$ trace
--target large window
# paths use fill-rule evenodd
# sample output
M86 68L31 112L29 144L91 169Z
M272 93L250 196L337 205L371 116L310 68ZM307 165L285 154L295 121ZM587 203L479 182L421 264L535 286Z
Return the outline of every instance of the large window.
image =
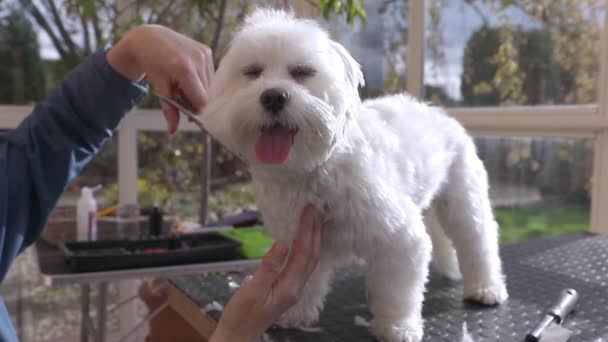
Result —
M425 100L444 106L473 133L480 136L476 140L480 156L484 161L492 183L491 192L495 212L501 226L501 242L509 243L539 236L586 230L603 231L604 213L607 203L603 155L606 123L608 116L604 89L606 82L606 44L605 22L606 0L566 1L451 1L429 0L425 2L425 22L423 31L413 33L425 36L424 59L423 96Z
M65 74L93 52L115 41L134 25L144 23L162 24L209 45L219 59L233 31L247 13L257 5L284 7L290 3L282 0L230 1L145 1L141 0L87 1L38 0L34 1L0 0L0 131L15 128L32 110L34 104L42 100L59 85ZM201 201L201 164L206 154L198 129L183 124L173 139L168 138L157 100L150 96L124 120L118 134L106 143L100 154L68 188L61 204L74 206L82 186L103 185L103 190L95 195L101 208L121 203L128 204L138 200L141 205L161 204L168 214L183 220L198 221ZM33 250L27 250L16 261L0 289L21 341L76 340L79 332L78 286L49 288L40 282ZM252 206L253 194L239 165L218 146L214 157L212 191L209 206L209 221ZM124 335L137 323L130 314L131 304L109 313L108 324L110 340ZM112 283L109 299L110 307L134 295L131 290L118 289ZM146 310L140 306L138 312L141 319ZM130 340L144 340L142 336L136 337Z
M495 214L500 227L500 240L505 244L517 242L536 237L561 234L579 231L589 231L591 177L593 170L593 139L538 138L522 137L494 137L480 136L475 139L479 155L485 165L490 181L490 195Z
M156 205L162 206L169 215L176 216L181 220L198 222L201 208L201 187L203 170L201 166L205 155L204 146L200 132L182 132L170 138L166 132L157 132L141 131L138 135L138 201L141 206ZM232 155L216 144L214 148L210 185L212 194L208 204L208 221L214 221L252 206L254 198L252 189L246 182L247 178L242 163Z
M426 99L438 104L453 106L538 105L551 104L582 104L595 103L597 98L600 46L599 42L604 10L605 0L564 1L471 1L457 0L453 1L429 0L426 4L424 86Z
M238 23L256 5L279 7L295 5L300 14L311 15L324 24L361 64L368 84L361 92L363 98L406 90L419 98L443 106L476 137L476 145L490 177L492 202L501 230L501 243L512 243L540 236L586 230L608 233L608 37L605 0L364 0L367 22L347 23L344 15L321 19L316 0L196 1L145 1L141 0L87 1L33 0L34 7L21 7L30 1L0 0L0 130L14 128L32 110L32 104L41 100L60 83L65 73L97 49L116 40L136 23L160 23L208 44L218 60ZM108 142L100 154L70 187L63 201L73 205L81 186L102 184L101 206L138 201L143 205L161 203L169 214L193 221L198 220L201 199L201 166L206 150L196 127L183 125L173 140L168 139L157 101L151 96L124 121L118 137ZM1 288L17 327L39 322L39 330L22 335L22 340L76 336L78 311L73 289L47 290L36 277L33 254L25 252ZM254 196L242 168L229 154L214 145L209 220L213 220L250 206ZM48 309L61 303L62 317L54 317ZM109 320L113 330L119 320L114 313Z
M601 39L606 2L602 0L569 1L561 0L539 2L523 0L501 1L445 1L439 0L415 1L393 1L366 0L367 24L357 23L349 28L343 20L333 19L328 24L336 39L344 45L361 64L368 84L362 92L363 96L391 93L405 89L424 100L444 107L465 125L476 138L476 145L490 177L492 203L502 229L501 242L512 243L535 237L590 229L591 197L598 206L603 204L598 182L593 176L599 154L595 153L602 120L599 101ZM419 58L419 50L425 53Z
M585 146L585 162L575 161L569 167L576 175L582 168L587 181L586 196L593 199L592 224L597 231L606 201L602 199L608 191L607 177L608 161L599 151L608 147L608 93L608 68L600 63L608 58L602 46L606 7L606 0L554 0L541 2L526 0L458 0L394 1L370 0L364 2L368 19L347 23L344 15L333 15L328 20L315 15L362 65L367 83L361 94L366 97L407 90L427 101L444 106L474 134L487 137L476 141L485 162L494 161L488 169L493 180L502 182L505 174L513 172L512 165L496 163L497 158L508 159L543 145L543 155L554 156L564 152L565 145ZM134 1L98 2L88 7L70 7L71 2L46 0L33 2L33 7L21 7L21 2L8 0L0 5L0 116L0 128L13 128L31 109L31 105L45 97L61 80L65 73L92 52L117 39L130 27L141 22L161 23L211 45L218 60L236 26L255 5L312 9L309 13L319 13L316 2L306 0L224 1L196 3L193 7L183 2L152 2ZM202 200L197 185L202 182L200 165L206 152L198 133L188 127L171 141L161 132L164 128L156 99L149 97L121 134L126 138L109 140L100 155L69 188L64 200L73 203L81 186L102 184L101 204L115 204L128 189L136 196L122 196L127 202L139 196L142 204L164 202L169 210L194 221L199 211L190 203ZM215 146L217 150L212 163L212 206L217 204L211 219L228 214L219 207L244 206L244 198L251 199L250 191L233 201L221 191L231 181L247 178L242 169L229 154ZM560 187L572 187L578 180L560 177ZM49 11L45 26L34 10ZM529 148L516 147L526 141L512 136L530 136ZM542 168L561 170L566 166L549 164ZM123 156L120 169L114 161ZM525 164L532 168L539 160ZM137 148L126 148L135 143Z
M367 16L365 23L356 19L351 25L345 21L343 17L334 16L328 21L321 19L322 24L328 28L332 34L333 38L341 43L361 65L365 78L366 83L360 94L364 97L372 97L388 92L402 91L406 89L406 71L407 63L406 59L408 26L408 7L406 1L364 1Z
M45 98L61 81L67 72L95 51L119 39L129 28L142 23L159 23L205 43L213 49L217 64L235 28L256 5L284 8L291 4L281 0L193 2L100 1L95 3L83 2L65 2L54 0L35 1L25 8L18 0L0 1L0 107L0 126L11 128L30 112L33 104ZM158 203L166 206L165 210L197 222L200 209L196 207L201 201L201 169L206 147L198 132L178 133L171 142L162 132L165 128L163 120L155 120L151 131L140 132L149 121L143 117L122 126L128 132L121 146L116 136L105 145L100 154L70 186L62 200L62 204L73 205L78 197L82 186L103 185L103 189L96 194L102 207L116 204L121 200L128 202L135 201L138 194L142 206ZM220 202L230 207L246 204L230 184L247 178L230 154L216 145L212 168L215 179L212 188L211 209L209 220L213 220L236 210L218 208ZM149 95L141 104L139 114L156 118L160 115L158 99ZM123 158L123 170L119 171L118 156L134 153ZM123 147L132 143L138 143L137 149ZM247 206L251 206L251 197L249 193L242 196L249 198ZM118 196L121 191L132 196ZM120 172L124 182L118 182ZM127 187L137 188L126 192ZM49 15L38 16L37 12Z

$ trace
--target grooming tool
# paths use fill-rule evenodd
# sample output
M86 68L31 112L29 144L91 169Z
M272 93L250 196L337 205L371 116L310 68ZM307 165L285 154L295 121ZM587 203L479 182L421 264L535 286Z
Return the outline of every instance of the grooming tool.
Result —
M561 325L566 317L572 312L579 298L577 291L573 289L568 289L561 291L559 299L553 306L548 309L545 315L526 337L525 342L536 342L541 341L541 337L544 331L553 323Z
M174 99L154 93L159 99L177 108L179 112L180 112L186 116L193 122L204 132L204 127L199 113L197 113L188 102L184 100L180 97Z

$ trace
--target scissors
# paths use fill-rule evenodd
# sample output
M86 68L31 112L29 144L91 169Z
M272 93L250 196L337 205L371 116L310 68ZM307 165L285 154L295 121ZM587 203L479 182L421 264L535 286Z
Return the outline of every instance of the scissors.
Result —
M205 131L202 121L200 117L200 114L195 111L190 104L189 104L184 100L180 97L173 99L159 94L154 91L154 95L158 97L161 100L177 108L179 112L180 112L197 125L201 130L201 131Z

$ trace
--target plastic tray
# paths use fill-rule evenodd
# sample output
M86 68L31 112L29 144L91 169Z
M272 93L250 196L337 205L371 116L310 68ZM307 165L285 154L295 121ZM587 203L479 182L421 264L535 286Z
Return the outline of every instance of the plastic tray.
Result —
M232 238L215 233L197 233L136 240L117 240L74 242L61 242L58 247L62 252L71 271L76 272L84 272L161 266L231 260L239 257L240 242Z
M239 250L244 257L248 259L262 259L272 246L274 240L267 233L263 226L254 226L256 227L244 228L240 228L231 230L221 231L222 235L232 238L241 242L242 246Z

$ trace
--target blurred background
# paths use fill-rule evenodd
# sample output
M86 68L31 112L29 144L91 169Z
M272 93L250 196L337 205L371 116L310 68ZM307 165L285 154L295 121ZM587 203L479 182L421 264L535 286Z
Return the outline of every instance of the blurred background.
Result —
M510 120L518 128L517 119L538 109L559 113L539 120L538 127L552 127L554 118L592 112L599 104L600 62L600 34L604 25L606 0L424 0L423 26L413 27L411 12L413 2L405 0L342 1L338 0L253 0L191 0L142 1L136 0L0 0L0 130L13 128L12 113L26 113L60 84L65 74L93 52L118 39L133 26L146 23L165 25L211 46L217 65L233 32L246 14L259 5L281 8L304 5L361 64L367 82L360 95L365 98L412 89L408 75L416 67L422 76L419 95L427 102L446 107L450 113L483 117L486 110L490 129L493 121ZM471 130L490 177L492 202L501 228L501 243L508 244L542 236L589 230L593 171L596 158L596 136L586 132L562 132L510 129L495 135L489 130ZM137 129L136 134L137 176L137 198L140 205L160 204L165 212L185 221L211 222L247 209L255 209L255 197L242 163L215 142L208 144L197 131L181 131L171 138L159 126L153 130ZM31 253L25 252L1 288L23 341L64 341L77 335L79 317L77 307L79 292L71 288L45 288L39 282ZM75 204L81 187L101 184L104 188L96 195L101 208L119 203L117 141L116 137L106 144L101 153L70 187L62 199L62 204ZM138 111L138 120L160 115L156 98L148 97ZM411 29L421 30L422 45L409 41ZM408 58L417 54L422 57L421 63L408 67ZM116 328L118 321L111 315L110 326Z

